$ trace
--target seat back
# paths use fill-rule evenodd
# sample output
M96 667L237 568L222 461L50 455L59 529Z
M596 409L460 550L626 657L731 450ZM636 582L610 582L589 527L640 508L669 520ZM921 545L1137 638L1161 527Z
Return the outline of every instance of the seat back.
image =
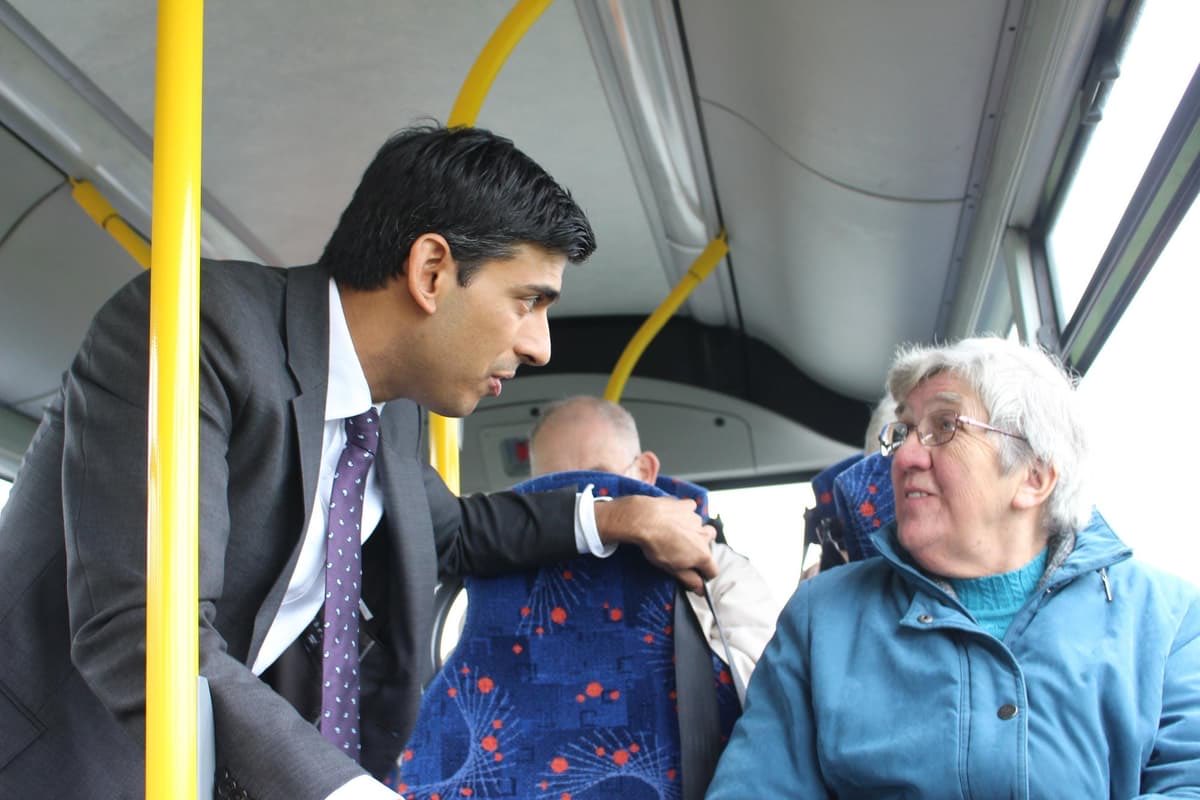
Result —
M805 511L805 544L816 544L821 546L821 556L820 567L822 571L844 563L838 551L844 549L842 523L838 516L834 493L835 481L838 475L864 458L861 454L854 454L828 467L816 475L811 482L816 505Z
M878 551L871 539L872 533L895 520L895 503L890 473L891 461L877 452L866 456L854 455L834 464L817 475L812 482L817 505L805 512L806 543L822 544L821 570L839 565L843 560L832 552L831 544L846 551L848 561L855 561L877 555Z
M416 728L387 784L408 800L427 800L469 797L586 798L682 798L681 752L676 689L674 641L675 581L648 563L637 548L623 547L608 559L581 557L536 570L493 578L466 579L469 603L462 636L425 693ZM521 493L594 484L596 496L665 495L664 489L607 473L575 472L540 477L514 487ZM726 739L740 710L725 665L705 650L705 666L717 694L722 738ZM668 479L659 482L677 495L697 499L698 510L707 503L702 488Z
M834 501L837 517L841 521L842 541L850 561L860 560L879 554L871 538L872 533L895 520L895 504L890 470L892 462L877 452L858 461L837 475L834 481Z

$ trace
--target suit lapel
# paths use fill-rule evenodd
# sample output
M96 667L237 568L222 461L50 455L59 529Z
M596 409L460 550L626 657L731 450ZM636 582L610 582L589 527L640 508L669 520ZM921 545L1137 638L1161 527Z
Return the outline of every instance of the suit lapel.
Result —
M420 409L409 400L393 400L385 406L381 423L383 433L380 456L377 465L384 503L383 529L374 535L388 535L391 546L395 582L389 592L392 636L401 657L419 657L427 647L427 631L433 616L432 600L436 583L437 564L431 515L424 487L423 461L419 453Z
M325 406L329 368L328 363L329 319L328 273L316 266L290 269L287 282L286 323L288 367L296 381L299 392L292 402L293 414L300 454L300 468L304 500L304 519L309 518L316 489L323 435Z
M287 272L285 311L287 366L297 386L297 394L290 403L300 463L298 478L301 482L304 528L296 532L296 542L287 564L267 595L256 618L249 653L249 662L253 663L269 628L277 613L294 570L313 505L320 465L328 375L329 314L328 273L316 265L291 268Z

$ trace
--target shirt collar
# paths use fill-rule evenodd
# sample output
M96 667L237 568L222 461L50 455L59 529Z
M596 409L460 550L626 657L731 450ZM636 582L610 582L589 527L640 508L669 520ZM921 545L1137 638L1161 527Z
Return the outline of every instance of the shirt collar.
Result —
M325 412L325 421L331 421L351 417L364 412L372 406L370 390L352 341L340 299L340 294L334 279L329 280L329 362ZM381 408L383 404L377 404L376 409Z

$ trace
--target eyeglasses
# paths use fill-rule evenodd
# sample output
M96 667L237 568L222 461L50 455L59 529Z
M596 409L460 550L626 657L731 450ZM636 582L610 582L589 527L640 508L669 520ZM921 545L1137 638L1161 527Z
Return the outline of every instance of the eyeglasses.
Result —
M1000 429L972 418L949 411L933 413L925 417L915 428L907 423L895 421L889 423L880 431L879 438L881 453L885 457L890 456L907 440L909 433L915 430L919 442L926 447L934 447L944 445L951 441L960 427L968 425L1028 442L1025 436Z

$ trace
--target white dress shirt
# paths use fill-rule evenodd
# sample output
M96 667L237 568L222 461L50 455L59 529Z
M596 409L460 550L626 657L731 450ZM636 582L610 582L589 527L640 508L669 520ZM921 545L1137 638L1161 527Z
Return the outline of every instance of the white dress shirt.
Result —
M328 504L338 457L346 444L345 419L367 411L372 406L370 391L351 339L335 282L331 278L329 292L329 375L327 385L322 449L316 494L305 532L300 554L279 610L266 635L252 667L253 673L260 675L296 640L317 614L324 600L324 565ZM362 511L361 529L364 542L370 537L382 517L382 494L376 469L371 469L367 475Z

